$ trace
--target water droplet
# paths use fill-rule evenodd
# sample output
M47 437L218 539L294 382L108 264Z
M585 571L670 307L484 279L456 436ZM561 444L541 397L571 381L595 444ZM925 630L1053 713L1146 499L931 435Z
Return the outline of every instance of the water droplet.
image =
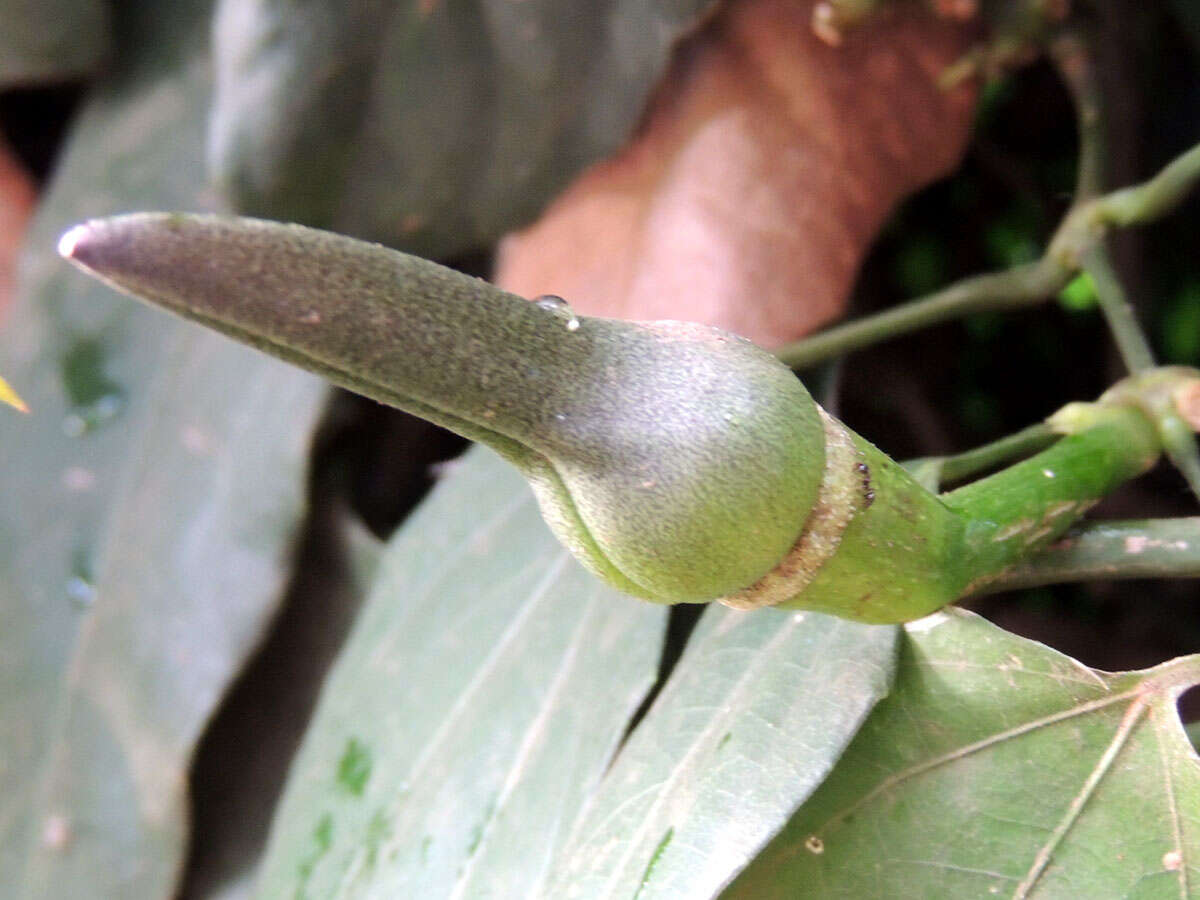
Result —
M63 431L68 437L79 438L102 427L117 417L124 407L124 397L117 393L103 395L92 404L74 407L64 418L62 426Z
M539 308L550 311L556 311L569 308L563 297L548 294L538 296L533 301Z
M561 296L547 294L537 297L533 301L538 308L548 311L563 319L567 330L573 332L578 330L581 326L580 320Z
M72 552L68 579L65 586L65 592L68 600L74 608L82 610L90 608L95 602L97 594L90 551L86 546L76 546Z
M81 416L75 413L70 413L64 419L62 426L63 432L67 437L76 438L83 436L87 430L87 423Z
M123 402L121 396L113 392L102 397L93 404L91 408L94 417L100 420L107 420L116 416L120 410Z
M78 609L88 609L94 604L96 596L96 588L89 580L79 575L74 575L67 581L66 588L67 598L72 605Z

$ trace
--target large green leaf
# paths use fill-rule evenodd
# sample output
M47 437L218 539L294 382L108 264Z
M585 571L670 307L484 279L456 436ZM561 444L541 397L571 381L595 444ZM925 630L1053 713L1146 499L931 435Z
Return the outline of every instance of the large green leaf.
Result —
M26 85L41 81L69 78L91 73L109 53L109 4L103 0L0 0L0 88Z
M1055 899L1200 897L1200 763L1179 721L1175 700L1184 689L1200 680L1200 657L1186 657L1144 672L1110 675L1094 671L1044 646L1013 636L966 612L952 608L907 626L894 693L879 705L828 780L724 897L755 898L808 896L862 898L1050 897Z
M640 896L711 897L753 857L824 777L890 682L897 631L807 613L741 612L714 607L707 612L665 690L601 779L604 766L649 676L660 642L661 609L617 596L571 564L550 538L516 474L477 454L420 512L390 549L385 573L332 679L278 815L261 886L262 896L615 897Z
M822 782L877 701L887 693L894 666L897 629L890 626L867 626L813 613L764 610L746 612L711 606L704 614L667 686L606 775L542 893L546 898L702 898L716 895L783 826L792 812Z
M149 898L168 895L184 849L187 764L197 737L224 689L264 630L285 582L288 538L302 512L302 483L308 437L325 391L317 380L128 300L69 269L54 253L57 234L82 217L138 207L193 207L203 204L202 140L210 85L206 45L209 3L122 2L116 18L120 62L84 108L31 236L18 297L0 347L0 368L20 384L35 413L0 418L0 716L0 896Z
M590 787L600 778L634 709L653 680L666 609L618 595L576 565L543 525L531 492L519 475L486 451L475 450L414 516L388 547L379 580L331 677L279 808L261 876L260 895L267 897L379 896L384 897L521 896L546 873Z
M715 0L461 0L449 3L401 0L222 0L216 25L217 91L210 145L214 166L241 212L309 224L381 241L426 256L441 257L490 245L503 233L529 220L583 167L614 152L630 134L666 64L674 42L715 5Z

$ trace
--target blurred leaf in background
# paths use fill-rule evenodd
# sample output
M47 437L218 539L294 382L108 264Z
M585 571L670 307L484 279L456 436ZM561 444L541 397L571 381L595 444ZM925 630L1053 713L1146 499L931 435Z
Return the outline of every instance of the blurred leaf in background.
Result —
M667 63L674 44L716 6L715 0L529 0L519 3L496 0L444 3L401 0L325 0L298 5L290 0L221 0L215 22L216 90L209 141L210 160L217 179L240 212L329 228L439 259L489 246L514 227L528 222L582 168L614 152L630 135Z
M383 896L531 896L567 840L569 826L608 764L634 711L653 682L667 609L617 594L580 568L548 531L523 478L489 452L479 448L461 462L387 547L378 580L330 677L279 806L259 883L259 897L288 897L380 892Z
M195 743L223 693L261 638L287 583L291 539L304 512L303 486L309 438L327 391L318 380L140 306L64 269L54 250L59 233L82 217L141 207L193 208L207 204L202 153L209 94L207 55L209 3L127 2L113 8L113 66L95 86L73 127L29 237L19 283L0 347L0 369L23 385L36 415L0 419L0 455L5 501L0 507L0 867L2 897L156 897L170 894L185 855L188 825L187 773ZM40 25L51 12L40 6L29 13ZM72 31L87 22L63 14Z
M39 82L68 79L95 73L112 53L110 29L111 21L110 4L101 0L0 0L0 82L0 88L28 85Z

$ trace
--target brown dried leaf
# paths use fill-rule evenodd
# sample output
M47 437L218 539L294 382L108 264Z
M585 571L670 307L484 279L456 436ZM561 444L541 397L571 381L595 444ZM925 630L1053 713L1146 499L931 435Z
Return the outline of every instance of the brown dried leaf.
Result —
M36 195L32 180L0 135L0 324L8 308L13 292L17 258L33 209Z
M966 142L974 94L971 85L945 91L937 86L938 75L965 50L969 32L913 4L889 7L848 32L840 48L830 48L812 33L812 3L790 0L735 0L679 50L637 136L619 155L587 170L532 226L504 240L496 278L504 288L526 295L561 294L580 312L631 318L680 318L717 324L770 346L794 339L840 315L866 250L897 201L956 166Z

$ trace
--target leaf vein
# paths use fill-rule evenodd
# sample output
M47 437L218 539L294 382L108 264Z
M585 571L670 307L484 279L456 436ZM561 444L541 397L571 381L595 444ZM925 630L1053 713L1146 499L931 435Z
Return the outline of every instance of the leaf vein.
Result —
M815 832L819 835L826 834L863 806L908 780L943 765L954 762L1002 742L1059 722L1090 713L1138 696L1141 692L1140 687L1125 692L1074 706L1027 722L917 764L890 776L849 806L831 816Z
M1044 872L1054 852L1078 819L1084 807L1126 743L1134 728L1148 707L1148 702L1144 693L1139 693L1124 714L1112 740L1071 802L1059 823L1036 856L1030 870L1014 892L1012 900L1025 900Z

